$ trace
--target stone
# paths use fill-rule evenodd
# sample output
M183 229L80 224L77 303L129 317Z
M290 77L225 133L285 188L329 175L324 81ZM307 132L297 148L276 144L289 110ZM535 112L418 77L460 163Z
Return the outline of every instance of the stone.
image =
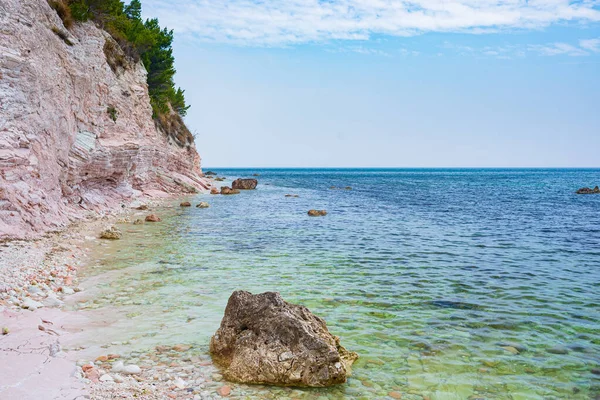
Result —
M216 195L220 193L218 188L216 187L212 187L210 191L211 196L212 195Z
M226 186L222 186L224 187L221 187L221 192L219 192L223 195L228 195L239 194L240 192L240 190L231 188Z
M182 207L190 207L191 205L191 203L187 201L185 202L181 202L180 205Z
M66 295L71 295L75 293L74 289L71 288L66 286L62 286L64 287L61 287L61 292Z
M546 350L548 353L560 355L564 355L569 353L568 349L562 346L556 346Z
M286 194L285 197L291 197L298 198L299 196L300 195Z
M251 190L256 189L258 182L256 179L249 178L241 179L243 178L239 178L232 182L232 187L233 189L246 190Z
M111 228L105 230L100 233L100 238L102 239L113 240L117 240L121 238L122 236L121 232L115 227L111 227Z
M141 369L139 366L135 365L128 365L123 367L122 371L120 371L121 373L129 375L136 375L141 373Z
M135 209L140 210L148 210L149 207L147 205L143 204L139 206Z
M221 387L220 387L217 392L220 396L225 397L229 396L231 392L231 387L226 385Z
M217 174L216 172L212 171L207 171L207 172L203 174L206 176L216 176Z
M102 382L112 382L114 381L113 377L108 374L103 374L105 375L100 376L99 381Z
M39 308L43 307L43 304L32 299L28 297L22 301L21 306L22 308L27 309L34 311Z
M592 189L588 187L581 188L576 191L577 194L599 194L600 192L600 188L597 186Z
M187 386L186 382L181 379L179 377L175 379L174 384L178 389L183 389Z
M402 394L401 393L396 391L393 391L388 393L388 396L394 399L400 399L402 398Z
M192 346L190 345L179 344L172 347L173 350L179 352L184 352L190 349L191 349Z
M146 215L145 221L148 222L161 222L161 219L155 214L151 214L147 216Z
M108 360L108 356L104 355L97 357L95 361L104 362L106 362Z
M208 208L211 206L206 202L201 202L195 206L198 208Z
M135 225L139 225L143 224L144 221L143 220L138 218L139 219L137 219L132 223Z
M352 363L359 357L356 353L347 351L339 342L339 338L334 336L328 331L325 321L311 313L306 307L285 302L278 293L270 292L255 295L244 291L236 291L230 296L221 325L212 338L210 344L210 352L214 362L222 368L222 373L226 379L234 382L288 386L323 387L346 382Z
M312 209L308 211L308 216L315 217L319 216L323 216L327 215L327 211L325 210L318 210Z
M64 303L53 294L49 294L42 302L45 307L51 307L49 308L56 307L61 307Z
M519 350L512 346L501 346L503 349L515 355L518 355L520 353Z

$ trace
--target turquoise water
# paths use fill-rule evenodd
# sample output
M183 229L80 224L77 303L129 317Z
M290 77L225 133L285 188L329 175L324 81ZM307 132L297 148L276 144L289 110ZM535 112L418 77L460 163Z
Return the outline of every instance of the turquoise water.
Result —
M600 195L574 195L578 187L600 185L600 170L528 170L442 169L346 170L274 169L214 170L232 179L260 174L258 189L233 196L197 195L191 201L209 201L210 209L175 207L159 210L163 223L139 225L120 225L125 237L97 250L95 267L86 272L89 279L101 275L100 295L90 308L109 308L122 320L110 329L98 330L99 336L121 335L138 348L185 342L206 346L217 328L229 295L238 288L252 292L277 291L288 301L304 304L328 322L329 329L361 357L348 384L330 389L304 392L308 397L322 394L338 398L384 398L393 390L403 394L403 399L599 399L600 391ZM310 218L305 213L312 208L328 210L327 217ZM350 186L352 190L329 189Z

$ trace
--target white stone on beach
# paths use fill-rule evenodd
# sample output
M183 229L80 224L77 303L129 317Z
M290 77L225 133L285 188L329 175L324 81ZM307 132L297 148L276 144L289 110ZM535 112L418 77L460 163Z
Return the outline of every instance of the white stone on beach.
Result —
M174 384L177 388L182 389L186 387L186 382L181 379L182 378L177 378L176 380L175 378Z
M55 296L56 295L50 294L43 302L44 306L49 307L59 307L63 305L64 303Z
M141 372L141 370L139 366L135 365L128 365L123 368L122 373L131 375L140 374Z
M75 293L75 292L72 288L68 287L62 287L62 292L66 295L70 295Z
M114 381L113 377L112 377L108 374L104 374L98 379L102 382L112 382Z
M39 308L43 307L43 304L36 301L30 298L25 298L21 304L21 307L25 309L30 309L28 310L34 311Z

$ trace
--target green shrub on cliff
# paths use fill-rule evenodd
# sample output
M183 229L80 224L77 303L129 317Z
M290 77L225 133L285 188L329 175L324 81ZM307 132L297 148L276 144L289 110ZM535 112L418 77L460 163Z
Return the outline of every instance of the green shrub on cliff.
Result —
M152 106L155 118L160 121L159 116L170 113L171 108L184 117L190 107L185 104L184 90L175 87L174 78L175 71L172 46L173 38L173 31L165 28L161 28L157 19L141 20L141 0L133 0L126 6L122 0L51 0L48 2L57 3L52 7L64 14L63 6L68 6L69 16L78 21L93 20L113 37L127 56L135 61L142 61L148 73L147 79Z

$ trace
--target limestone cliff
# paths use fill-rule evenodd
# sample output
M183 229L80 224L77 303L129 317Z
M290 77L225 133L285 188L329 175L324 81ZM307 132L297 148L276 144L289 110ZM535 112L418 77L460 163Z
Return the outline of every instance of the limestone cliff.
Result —
M143 65L124 58L110 36L90 22L77 24L68 31L45 0L0 0L0 238L33 236L46 231L59 229L89 213L103 211L142 196L191 192L207 189L209 184L202 176L199 157L190 135L181 135L158 128L153 119Z

